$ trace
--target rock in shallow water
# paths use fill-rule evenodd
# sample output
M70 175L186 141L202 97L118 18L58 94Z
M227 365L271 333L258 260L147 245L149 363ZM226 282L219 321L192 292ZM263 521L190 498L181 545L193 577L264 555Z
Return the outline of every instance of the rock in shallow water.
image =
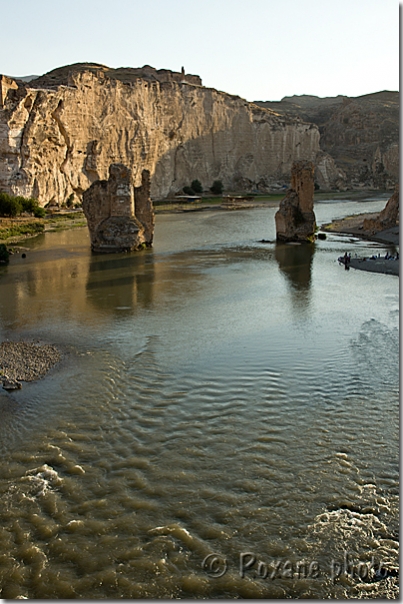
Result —
M6 379L3 380L3 389L10 391L17 390L22 388L22 384L16 380L6 378Z

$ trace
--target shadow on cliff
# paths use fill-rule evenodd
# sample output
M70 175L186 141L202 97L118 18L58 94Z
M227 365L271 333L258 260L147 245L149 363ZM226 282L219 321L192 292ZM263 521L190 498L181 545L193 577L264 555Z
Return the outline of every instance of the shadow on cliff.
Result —
M311 275L312 264L315 251L315 246L312 244L301 244L297 245L277 243L275 247L275 258L281 272L284 276L289 287L293 307L297 310L302 310L308 308L310 301Z

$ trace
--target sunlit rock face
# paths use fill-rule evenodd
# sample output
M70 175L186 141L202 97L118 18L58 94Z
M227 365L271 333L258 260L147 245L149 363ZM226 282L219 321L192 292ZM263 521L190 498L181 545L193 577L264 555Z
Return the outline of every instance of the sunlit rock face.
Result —
M109 169L109 179L105 181L95 181L88 190L84 192L82 202L90 233L92 251L97 252L112 252L133 251L152 244L154 225L154 215L149 195L149 174L145 170L142 177L143 185L135 190L132 181L131 170L121 164L112 164Z
M83 192L95 181L108 179L109 165L120 162L131 169L134 187L140 187L144 168L150 172L152 199L164 198L197 178L207 190L215 180L222 180L225 189L235 191L266 191L287 183L292 163L301 159L314 161L319 151L319 130L317 126L261 108L239 97L202 86L200 77L146 67L139 69L110 69L101 65L79 64L61 68L29 82L4 80L0 110L0 189L16 194L33 195L44 205L50 202L63 203L73 195L76 202L81 201ZM331 174L331 163L321 156L321 163Z
M308 162L300 161L293 164L291 172L291 187L280 203L279 209L275 216L277 240L282 241L312 241L316 227L316 221L313 209L314 195L314 166L312 162Z

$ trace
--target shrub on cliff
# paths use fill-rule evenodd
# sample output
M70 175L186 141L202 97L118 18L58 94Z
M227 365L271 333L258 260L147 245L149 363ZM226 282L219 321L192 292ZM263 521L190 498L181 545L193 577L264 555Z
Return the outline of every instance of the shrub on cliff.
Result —
M215 180L210 188L210 190L213 194L217 195L221 195L223 192L223 184L221 180Z

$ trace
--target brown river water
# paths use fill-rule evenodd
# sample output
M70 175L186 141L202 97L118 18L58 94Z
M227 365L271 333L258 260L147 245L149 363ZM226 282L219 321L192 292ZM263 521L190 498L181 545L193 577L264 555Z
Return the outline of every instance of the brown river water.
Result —
M399 279L393 276L343 269L336 259L346 251L362 256L394 249L333 234L313 247L258 242L274 239L274 207L237 211L209 211L157 216L154 248L137 254L91 255L86 228L47 234L27 242L27 258L14 254L8 267L0 267L0 339L31 339L57 344L64 354L62 363L39 382L24 385L21 391L0 394L0 597L5 598L87 599L126 598L226 599L237 598L353 598L396 597L399 527ZM365 202L335 201L315 204L318 224L345 215L384 208L384 198Z

